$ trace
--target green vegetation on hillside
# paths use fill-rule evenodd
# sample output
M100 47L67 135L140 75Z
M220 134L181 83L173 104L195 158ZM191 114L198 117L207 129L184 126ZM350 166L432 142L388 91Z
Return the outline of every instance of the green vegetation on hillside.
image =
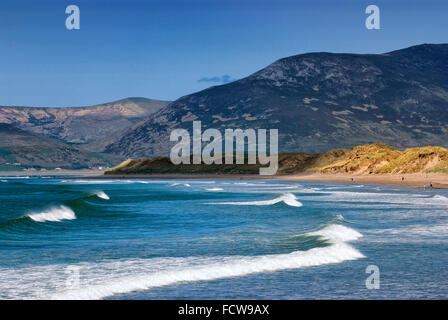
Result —
M71 169L76 169L93 168L103 166L111 166L124 158L117 156L86 151L60 141L39 136L20 129L8 124L0 123L0 171L20 170L24 168L41 168L52 169L56 168Z

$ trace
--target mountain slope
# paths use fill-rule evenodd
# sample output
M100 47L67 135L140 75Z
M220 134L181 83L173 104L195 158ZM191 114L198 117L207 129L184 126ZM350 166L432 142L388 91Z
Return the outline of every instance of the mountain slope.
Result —
M101 166L110 166L114 165L122 160L117 156L88 152L76 148L56 140L41 137L17 128L11 125L0 123L0 168L5 169L16 169L33 167L38 168L57 168L76 169L89 168Z
M114 102L88 107L49 108L27 107L0 107L0 123L6 123L11 124L17 127L34 133L63 141L69 143L83 144L92 142L104 138L122 130L139 121L168 104L168 102L148 99L144 98L128 98Z
M432 145L448 146L448 45L448 44L422 45L379 55L316 53L304 54L281 59L248 77L228 84L213 87L178 99L142 121L132 126L116 137L105 148L106 152L116 153L131 157L149 157L168 154L173 144L169 142L169 133L176 128L185 128L191 132L193 120L201 120L203 128L215 128L223 132L224 128L254 128L279 129L279 151L324 152L333 148L344 148L374 142L379 140L398 148Z

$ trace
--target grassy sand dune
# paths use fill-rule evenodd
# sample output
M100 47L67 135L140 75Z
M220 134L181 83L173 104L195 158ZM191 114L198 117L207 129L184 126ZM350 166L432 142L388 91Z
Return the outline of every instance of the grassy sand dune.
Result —
M392 173L396 174L425 173L448 173L448 150L441 147L431 147L431 146L407 149L402 152L384 144L378 143L377 144L358 146L351 149L347 154L337 161L326 166L316 168L316 172L325 173L345 173L368 174L381 174Z
M368 145L357 146L350 149L338 149L319 154L297 153L279 153L279 164L278 175L305 173L338 174L401 174L424 173L448 173L448 150L440 147L430 147L412 148L400 151L382 143L377 143ZM135 160L129 159L117 166L105 172L106 175L139 174L248 174L258 174L261 164L254 164L231 165L219 164L207 165L203 164L197 165L189 164L173 165L168 157L158 157L153 159L141 159Z

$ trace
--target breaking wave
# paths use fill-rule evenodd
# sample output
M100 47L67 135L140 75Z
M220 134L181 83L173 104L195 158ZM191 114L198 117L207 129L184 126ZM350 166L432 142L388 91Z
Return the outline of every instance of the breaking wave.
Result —
M448 204L448 198L444 196L440 195L434 195L432 198L432 199L437 200L443 202L447 202Z
M263 206L272 205L277 203L282 202L290 206L299 207L301 207L303 204L297 200L296 196L291 193L287 193L283 195L271 200L254 201L244 202L231 202L211 203L207 203L210 204L231 205L244 205Z
M219 191L223 191L223 189L218 187L214 187L216 188L209 188L205 190L208 191L215 192Z
M38 213L34 213L28 214L26 216L37 222L47 222L45 221L58 222L64 220L71 220L76 219L75 213L69 208L61 205L61 206L49 209Z
M97 191L99 192L95 192L95 195L100 198L105 200L109 200L110 198L107 194L102 191Z
M126 270L126 264L129 263L129 270L132 270L133 274L78 289L61 291L48 297L52 299L100 299L114 295L150 289L156 287L171 285L182 282L209 281L216 279L238 277L252 274L302 268L337 263L366 257L346 242L358 239L363 236L358 232L342 225L330 225L322 229L304 235L321 237L330 241L331 245L324 247L318 247L305 251L296 251L286 254L279 254L255 256L236 256L218 257L210 259L185 258L173 259L163 262L168 266L175 266L170 270L153 266L156 262L151 259L123 262L120 270ZM105 276L110 273L110 267L103 270ZM90 268L97 272L101 269L97 266ZM152 273L146 271L156 268L160 270Z
M313 232L308 233L305 235L312 236L319 236L329 240L334 243L353 241L357 240L362 237L362 234L355 230L342 225L336 224L332 224L320 230Z

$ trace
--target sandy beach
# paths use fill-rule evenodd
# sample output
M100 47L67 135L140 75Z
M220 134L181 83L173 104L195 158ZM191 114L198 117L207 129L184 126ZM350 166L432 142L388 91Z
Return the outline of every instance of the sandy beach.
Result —
M299 181L313 181L330 182L343 183L372 184L391 185L407 187L429 188L431 181L433 188L448 188L448 174L432 174L418 173L416 174L378 174L372 175L328 174L302 174L282 176L276 176L275 179Z
M276 180L299 181L314 181L340 183L361 184L371 184L390 185L406 187L423 188L430 188L431 181L433 188L443 189L448 188L448 174L427 174L423 173L411 174L377 174L373 175L347 174L329 174L307 173L284 175L269 176L253 175L208 174L146 174L124 175L100 175L96 172L89 171L85 173L73 171L79 175L68 177L67 179L80 177L94 179L216 179L239 180Z
M80 178L101 179L210 179L243 180L276 180L299 181L314 181L340 183L371 184L391 185L407 187L429 188L431 181L433 188L448 188L448 174L427 174L423 173L409 174L372 174L368 175L360 174L331 174L305 173L285 175L265 176L250 174L243 175L221 174L146 174L124 175L104 175L102 171L94 170L50 170L46 171L32 171L0 172L0 176L62 176L68 179Z

